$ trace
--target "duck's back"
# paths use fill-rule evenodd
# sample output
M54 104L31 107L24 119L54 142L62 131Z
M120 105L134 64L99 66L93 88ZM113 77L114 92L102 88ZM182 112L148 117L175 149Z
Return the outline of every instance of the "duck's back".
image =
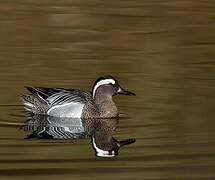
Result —
M87 91L77 90L70 90L67 92L60 92L56 94L49 97L48 100L48 101L52 102L50 107L47 112L48 115L58 117L63 117L82 118L89 118L88 115L87 111L89 110L93 111L92 110L96 113L97 112L95 103L94 102L91 93Z
M27 95L22 95L21 97L24 102L26 109L36 114L44 114L57 117L63 117L80 118L89 116L92 113L87 113L87 109L89 112L89 110L93 111L97 114L97 110L91 94L91 92L72 89L54 88L33 88L27 87L27 89L33 94Z

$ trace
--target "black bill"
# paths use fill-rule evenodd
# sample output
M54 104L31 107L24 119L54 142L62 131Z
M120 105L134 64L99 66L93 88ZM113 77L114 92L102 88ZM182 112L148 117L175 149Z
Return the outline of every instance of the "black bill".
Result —
M136 96L136 94L132 92L122 89L124 88L119 87L119 90L118 88L117 94L119 94L131 96Z

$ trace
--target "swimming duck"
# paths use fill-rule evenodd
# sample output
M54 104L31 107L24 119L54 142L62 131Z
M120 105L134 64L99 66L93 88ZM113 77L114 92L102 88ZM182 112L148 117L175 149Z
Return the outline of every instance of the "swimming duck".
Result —
M126 90L121 87L118 82L113 76L109 75L105 75L97 79L94 84L92 88L92 92L75 89L54 88L34 87L26 87L31 94L21 95L21 98L25 106L26 110L34 114L39 114L52 116L59 117L82 118L110 118L117 117L118 115L117 107L113 101L112 96L120 94L131 96L135 96L135 93Z

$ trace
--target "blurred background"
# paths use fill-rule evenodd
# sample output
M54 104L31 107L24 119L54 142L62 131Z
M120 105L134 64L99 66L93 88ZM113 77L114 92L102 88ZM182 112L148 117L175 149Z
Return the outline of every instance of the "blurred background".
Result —
M0 134L0 178L5 179L38 179L38 177L44 177L52 179L66 178L87 179L117 179L172 180L176 179L203 180L215 179L215 134L214 130L215 84L215 22L215 2L205 0L168 0L160 1L132 0L105 1L93 0L82 1L76 0L53 0L39 1L28 0L14 1L1 0L0 5ZM26 134L18 128L25 122L25 115L19 95L26 92L24 86L36 86L74 88L87 90L91 90L93 84L96 79L105 74L114 75L123 87L136 93L136 97L115 96L114 99L124 117L119 120L118 128L114 136L119 139L136 138L136 143L122 148L116 158L109 159L95 157L89 139L59 141L49 140L25 140Z

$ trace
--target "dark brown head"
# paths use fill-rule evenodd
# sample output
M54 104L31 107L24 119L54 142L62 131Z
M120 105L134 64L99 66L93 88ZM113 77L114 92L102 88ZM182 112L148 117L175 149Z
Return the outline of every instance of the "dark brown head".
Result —
M97 79L94 84L92 90L92 94L94 98L99 91L103 93L105 95L109 95L113 96L119 94L127 95L131 96L135 96L135 93L128 91L124 89L120 86L118 82L114 77L109 75L105 75Z

